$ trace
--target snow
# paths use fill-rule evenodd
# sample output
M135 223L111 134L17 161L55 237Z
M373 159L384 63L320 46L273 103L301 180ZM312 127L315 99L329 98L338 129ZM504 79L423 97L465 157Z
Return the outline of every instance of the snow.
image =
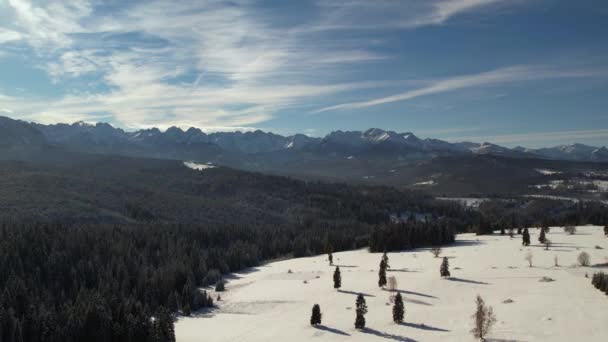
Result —
M541 174L546 175L550 175L559 174L562 172L546 169L537 169L535 170Z
M204 164L199 164L192 162L184 162L183 164L187 167L191 169L202 171L203 170L214 168L217 167L210 163Z
M467 207L477 208L481 205L480 204L488 200L488 198L484 198L464 197L457 198L453 197L438 197L435 199L442 200L454 201L458 202Z
M399 325L392 322L391 306L387 305L390 292L377 288L377 274L381 253L372 253L362 250L334 253L334 262L342 267L342 292L333 289L332 278L334 267L328 265L325 255L275 262L232 275L217 309L200 313L192 317L179 318L175 325L177 342L214 341L470 341L475 341L470 333L475 296L479 294L493 308L498 320L487 341L605 341L608 331L604 314L608 305L608 297L592 286L585 274L591 275L603 267L574 267L578 253L584 251L590 254L592 264L606 263L608 238L603 237L602 227L580 226L576 235L566 235L560 227L553 227L547 236L555 244L547 251L537 244L538 229L530 229L532 246L521 247L521 237L459 235L456 244L443 248L442 256L449 257L452 280L439 278L440 258L434 258L427 248L389 254L391 268L387 275L396 277L405 302L405 324ZM356 293L365 293L369 312L366 316L368 331L358 331L354 327ZM323 326L315 329L309 325L310 311L314 303L321 304ZM532 251L534 267L530 268L524 258L528 251ZM554 282L540 282L543 276L553 278ZM561 266L553 266L556 255ZM595 250L595 244L604 248Z
M425 181L412 184L415 186L431 186L436 185L435 181L433 180L427 180L429 181Z

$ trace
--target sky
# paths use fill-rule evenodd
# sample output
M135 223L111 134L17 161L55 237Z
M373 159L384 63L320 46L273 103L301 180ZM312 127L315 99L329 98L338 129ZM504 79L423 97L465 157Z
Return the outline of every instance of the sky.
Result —
M181 1L85 0L57 1L0 0L0 115L40 123L105 122L129 130L154 127L198 127L210 132L258 129L284 134L303 133L319 137L335 130L362 130L375 127L453 141L488 141L502 145L536 147L578 142L600 146L608 144L608 3L604 0L287 0L217 0Z

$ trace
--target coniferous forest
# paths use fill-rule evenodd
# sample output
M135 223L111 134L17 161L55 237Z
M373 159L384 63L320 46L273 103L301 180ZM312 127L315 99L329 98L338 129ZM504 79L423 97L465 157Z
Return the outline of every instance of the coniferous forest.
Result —
M58 170L46 171L5 172L5 185L10 185L0 203L0 286L0 342L46 341L174 341L173 323L176 315L188 315L200 309L217 305L207 292L198 289L216 284L227 273L258 265L265 261L282 257L298 257L366 247L373 251L399 250L452 243L457 232L490 233L495 226L518 227L537 224L607 224L606 207L596 203L572 203L535 199L489 201L478 208L466 208L455 202L436 200L423 193L380 187L366 187L316 182L307 182L228 170L200 174L170 167L161 169L167 173L161 178L138 165L127 164L114 174L93 167L78 175Z

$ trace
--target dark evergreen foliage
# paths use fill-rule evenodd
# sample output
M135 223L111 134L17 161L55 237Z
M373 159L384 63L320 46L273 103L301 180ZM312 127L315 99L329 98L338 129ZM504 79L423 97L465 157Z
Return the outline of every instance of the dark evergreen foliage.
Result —
M382 259L384 262L387 269L390 268L388 254L387 256L387 251L384 251L382 258Z
M525 246L529 246L530 244L530 236L528 228L524 228L522 235L522 245Z
M448 258L446 257L444 257L442 263L440 267L440 273L441 277L450 277L449 264Z
M367 312L367 307L365 299L363 295L359 294L356 300L356 313L355 328L358 329L364 329L366 324L365 317L364 317Z
M540 229L540 233L538 239L538 241L542 244L544 244L546 239L546 229L545 227L541 227Z
M452 243L455 238L454 232L445 220L436 220L438 221L422 222L410 221L398 224L381 224L375 227L372 232L369 241L369 248L371 252L391 251L428 246L446 244Z
M386 270L387 266L384 258L382 258L379 267L379 276L378 285L379 287L383 287L387 285Z
M607 295L608 295L608 274L606 274L602 272L594 273L592 277L592 283L596 288L597 289L603 292Z
M310 324L314 326L314 325L318 325L321 324L322 318L320 307L318 304L314 304L313 309L312 307L312 312L310 320Z
M405 310L404 309L404 305L401 294L400 295L399 291L395 297L395 300L393 308L393 319L395 323L402 323L404 319L404 314Z
M341 288L341 275L339 266L336 266L336 268L333 276L334 288L337 289Z

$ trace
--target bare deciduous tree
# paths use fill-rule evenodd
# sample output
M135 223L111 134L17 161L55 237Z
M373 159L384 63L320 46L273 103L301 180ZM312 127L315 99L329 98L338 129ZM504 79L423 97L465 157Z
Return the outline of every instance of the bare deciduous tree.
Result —
M478 295L476 299L476 312L472 315L474 326L471 332L475 337L480 339L481 341L485 341L485 338L489 333L496 320L492 307L486 305L482 298Z
M388 282L387 287L390 292L395 291L397 288L397 281L395 276L391 276L388 278Z
M585 252L582 252L578 255L577 260L580 266L589 266L590 264L590 258L589 254Z
M529 267L532 267L533 263L533 256L532 252L528 252L525 257L525 260L528 261L529 265Z
M430 248L432 249L430 250L432 254L433 254L435 258L439 257L440 253L441 255L442 249L439 247L432 247L434 248Z

